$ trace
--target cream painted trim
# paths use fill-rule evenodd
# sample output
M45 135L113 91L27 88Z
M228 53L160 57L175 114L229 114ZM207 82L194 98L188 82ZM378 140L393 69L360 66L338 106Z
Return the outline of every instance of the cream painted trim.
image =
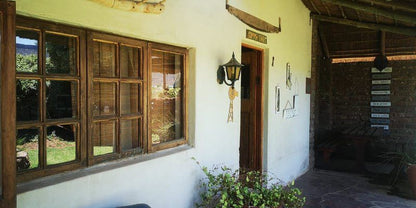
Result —
M161 0L159 3L147 2L148 0L135 1L133 0L90 0L108 7L113 8L119 9L127 11L138 12L157 14L159 14L163 12L165 8L164 2L165 4L166 0Z

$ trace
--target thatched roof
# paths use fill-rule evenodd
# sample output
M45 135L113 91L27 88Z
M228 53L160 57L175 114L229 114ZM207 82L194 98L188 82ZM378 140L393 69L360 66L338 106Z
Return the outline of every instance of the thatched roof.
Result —
M302 0L305 5L310 9L312 18L320 21L320 38L325 41L327 53L330 58L368 56L375 56L382 52L388 55L407 55L416 54L416 0ZM384 33L379 32L384 31Z

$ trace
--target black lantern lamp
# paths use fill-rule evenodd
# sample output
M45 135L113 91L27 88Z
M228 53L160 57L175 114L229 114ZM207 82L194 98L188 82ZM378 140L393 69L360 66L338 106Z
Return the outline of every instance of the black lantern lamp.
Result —
M240 76L241 68L245 65L240 64L235 58L234 52L233 52L231 60L227 63L223 65L220 65L217 71L217 80L219 84L225 83L225 84L234 88L234 85L235 81L239 80ZM228 83L225 78L225 73L227 75L227 79L232 83ZM224 70L225 67L225 72Z

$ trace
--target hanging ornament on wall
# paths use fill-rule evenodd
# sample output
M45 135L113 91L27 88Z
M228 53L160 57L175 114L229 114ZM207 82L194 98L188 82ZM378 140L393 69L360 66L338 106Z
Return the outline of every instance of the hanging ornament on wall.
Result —
M381 71L382 70L388 66L388 60L386 56L382 55L378 55L374 60L374 67Z
M230 123L228 122L233 122L233 100L238 96L238 92L234 87L230 87L229 90L228 94L229 96L230 101L229 110L228 118L227 122Z
M165 8L164 4L167 0L90 0L99 3L108 7L113 8L119 9L127 11L138 12L157 14L159 14L163 12Z

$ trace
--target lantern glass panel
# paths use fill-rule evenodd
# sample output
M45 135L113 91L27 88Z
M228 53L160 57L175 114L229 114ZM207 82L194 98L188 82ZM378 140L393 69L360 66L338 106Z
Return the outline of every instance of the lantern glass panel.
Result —
M236 67L235 66L236 70L235 80L239 80L240 77L241 67Z
M230 67L226 67L227 75L228 80L232 81L235 80L235 67L231 66Z

